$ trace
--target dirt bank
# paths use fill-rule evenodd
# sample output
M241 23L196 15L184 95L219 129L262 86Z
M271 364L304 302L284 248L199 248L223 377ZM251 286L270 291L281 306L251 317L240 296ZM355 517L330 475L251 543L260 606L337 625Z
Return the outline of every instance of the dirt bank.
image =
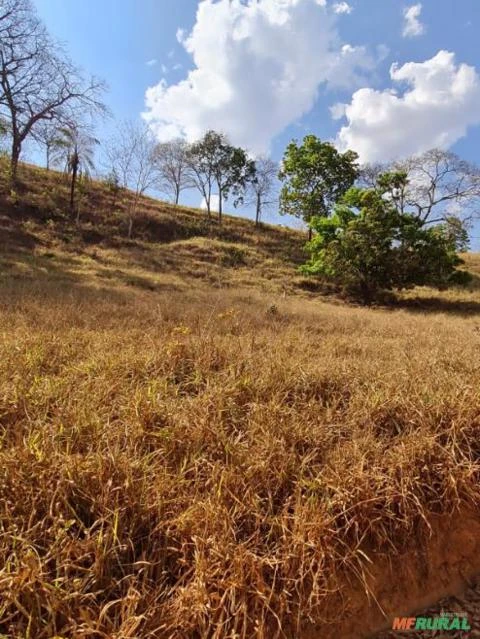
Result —
M332 608L343 609L340 620L306 628L302 639L364 639L373 637L388 639L407 635L391 632L393 618L399 616L409 616L431 607L436 612L444 605L457 606L450 611L459 610L459 602L465 602L465 611L469 613L473 633L480 630L478 619L480 608L480 595L475 595L480 591L475 587L476 576L480 574L480 512L469 511L430 519L431 532L420 541L414 551L394 556L370 555L371 564L366 564L364 574L365 583L361 585L361 579L347 585L342 594L342 599L332 603ZM424 634L408 632L409 637L436 636L432 632ZM477 635L469 633L471 637L480 636L480 631ZM441 600L450 597L446 603Z

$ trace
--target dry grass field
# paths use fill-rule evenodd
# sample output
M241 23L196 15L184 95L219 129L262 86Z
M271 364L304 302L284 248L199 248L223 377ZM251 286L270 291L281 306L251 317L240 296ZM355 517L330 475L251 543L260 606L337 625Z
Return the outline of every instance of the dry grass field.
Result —
M224 226L206 225L202 213L145 200L133 240L126 240L121 206L109 212L108 195L96 184L78 226L65 219L57 202L65 195L59 176L23 167L28 190L2 200L0 216L0 634L10 638L273 639L279 637L347 637L334 625L352 617L359 598L377 610L369 575L386 562L390 565L431 543L437 521L477 512L480 499L480 291L475 286L446 292L412 291L395 307L356 308L326 295L296 273L304 238L296 232L266 226L258 232L250 221L226 217ZM467 255L469 268L480 273L480 257ZM349 636L364 637L368 624Z

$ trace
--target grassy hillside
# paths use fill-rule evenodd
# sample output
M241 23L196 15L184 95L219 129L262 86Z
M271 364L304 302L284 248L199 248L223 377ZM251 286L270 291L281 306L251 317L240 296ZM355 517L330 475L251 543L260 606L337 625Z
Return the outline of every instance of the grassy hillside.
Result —
M80 219L78 225L68 213L68 189L61 174L32 167L23 167L22 182L14 196L3 196L1 203L0 236L4 274L37 277L43 273L60 280L92 283L91 277L96 276L98 287L125 284L151 290L174 287L205 285L222 288L254 285L270 292L300 289L311 284L296 273L295 267L306 259L303 250L305 237L297 231L266 225L257 229L250 220L227 216L222 226L198 210L173 206L143 197L135 217L133 239L127 239L129 195L123 191L115 198L102 183L93 182L80 205ZM0 192L8 191L5 182L0 180Z
M468 511L471 531L480 504L480 295L474 283L468 290L410 292L396 309L355 308L321 295L296 273L304 238L294 231L265 227L258 233L250 221L226 217L224 227L206 224L203 213L144 200L133 240L126 240L123 205L112 210L105 188L95 185L77 226L63 212L66 190L59 175L23 167L24 190L1 201L0 326L0 632L8 637L216 638L333 637L364 636L378 623L379 605L387 617L398 613L390 582L403 579L407 587L429 588L428 551L440 517L444 525ZM461 548L443 557L445 580L452 561L469 554L464 534ZM353 633L340 628L361 610L372 610ZM409 574L403 576L397 566L414 553L423 553ZM470 268L480 272L479 256L468 256ZM370 580L381 564L385 579Z

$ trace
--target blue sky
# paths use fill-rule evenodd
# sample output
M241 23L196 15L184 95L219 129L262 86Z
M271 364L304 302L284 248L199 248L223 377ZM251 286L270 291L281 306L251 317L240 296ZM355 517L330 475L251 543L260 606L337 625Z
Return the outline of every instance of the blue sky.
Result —
M426 0L422 2L395 0L233 0L121 0L34 0L39 13L52 34L64 42L73 60L89 72L104 78L110 87L105 99L116 119L138 119L145 113L160 140L177 133L191 139L207 128L216 128L229 134L233 141L257 152L269 152L278 160L288 142L311 131L323 139L335 140L340 148L354 147L365 161L385 160L440 145L453 149L466 159L480 163L480 50L478 43L480 0ZM100 138L109 134L114 122L101 125ZM196 195L188 194L188 203L199 203Z

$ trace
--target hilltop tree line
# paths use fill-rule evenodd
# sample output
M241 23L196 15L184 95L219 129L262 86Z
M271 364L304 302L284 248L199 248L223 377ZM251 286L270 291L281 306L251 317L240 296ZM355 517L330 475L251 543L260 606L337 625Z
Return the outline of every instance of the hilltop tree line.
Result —
M265 210L278 204L279 213L300 218L308 228L310 258L302 272L328 280L370 303L386 290L396 290L426 284L443 288L466 276L457 270L462 261L457 254L468 247L468 223L478 215L480 181L478 168L449 152L436 149L390 165L360 166L355 151L339 152L334 145L311 135L289 144L279 165L267 157L252 158L247 150L233 145L225 134L211 130L191 144L181 138L159 143L147 124L122 123L115 134L101 144L93 132L96 117L110 117L102 98L107 86L96 77L86 77L48 33L29 0L0 0L0 136L9 146L9 178L13 190L18 182L18 164L25 143L32 141L44 149L47 169L60 166L68 176L70 213L79 221L78 193L86 190L98 150L101 154L113 207L120 190L127 191L128 236L132 234L142 195L150 191L162 192L177 206L185 189L196 189L201 196L209 219L215 207L221 223L226 200L231 200L234 207L244 204L254 207L257 226Z
M25 143L32 140L44 148L47 167L62 166L70 177L70 209L74 212L78 181L88 176L94 167L95 147L100 144L93 132L92 123L96 117L109 115L102 98L107 86L95 77L88 78L75 66L61 46L52 39L37 15L30 0L0 0L0 135L8 140L11 184L16 186L19 160ZM211 216L213 194L218 198L218 215L221 222L225 199L232 198L235 207L247 201L254 203L258 224L264 209L271 204L277 169L270 159L261 158L254 162L244 149L233 146L224 134L210 131L192 145L180 139L158 144L147 126L126 123L118 127L117 135L103 144L104 164L108 164L108 180L111 185L130 189L135 193L129 209L129 235L132 227L140 196L152 189L168 194L177 205L182 192L188 188L196 188L203 198L208 216Z

